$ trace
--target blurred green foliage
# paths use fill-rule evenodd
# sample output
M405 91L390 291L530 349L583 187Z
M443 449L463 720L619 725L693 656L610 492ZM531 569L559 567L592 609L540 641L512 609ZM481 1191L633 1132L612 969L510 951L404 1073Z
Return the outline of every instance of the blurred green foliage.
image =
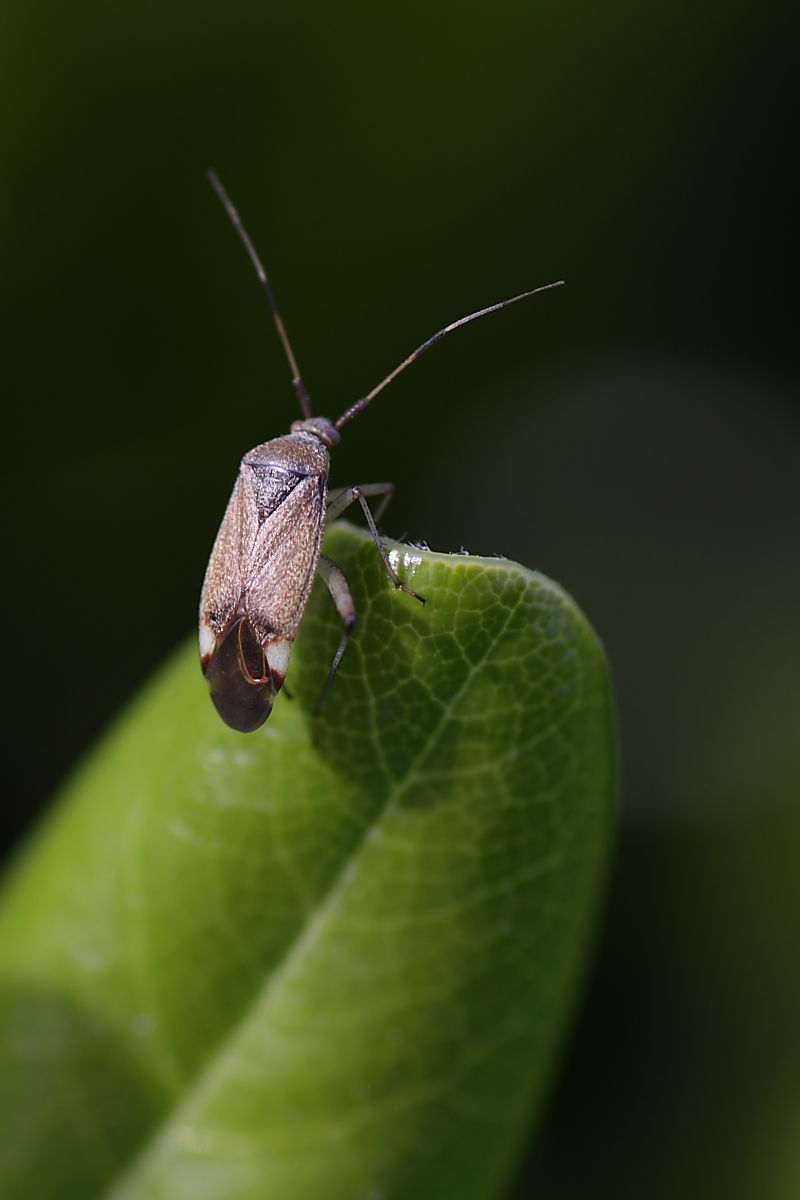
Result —
M399 491L386 525L446 548L509 554L564 582L601 632L615 667L625 758L624 831L607 934L551 1118L521 1193L559 1197L607 1196L781 1197L800 1191L792 1140L798 1109L797 887L789 867L799 856L798 662L800 458L796 396L797 158L790 119L796 105L798 14L789 0L652 4L335 6L13 3L0 13L3 173L0 183L7 521L9 744L9 811L19 827L112 713L190 627L205 560L242 451L287 427L295 412L284 364L250 269L202 176L207 165L218 168L265 259L318 410L333 416L442 322L528 286L565 276L568 287L471 327L428 355L350 427L334 462L333 483L394 479Z

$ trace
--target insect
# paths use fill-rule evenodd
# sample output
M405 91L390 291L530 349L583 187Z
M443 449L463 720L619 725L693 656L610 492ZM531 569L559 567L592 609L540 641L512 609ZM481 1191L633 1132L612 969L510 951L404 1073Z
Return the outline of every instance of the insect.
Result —
M298 631L317 570L326 583L343 625L342 636L313 712L317 717L341 661L358 615L345 576L336 564L320 553L324 528L354 502L359 503L392 586L420 602L426 601L400 581L380 538L377 522L395 487L387 482L328 491L329 450L340 442L340 430L412 362L442 338L464 324L563 283L559 281L523 293L452 322L421 344L376 386L334 421L313 415L310 398L305 388L264 268L234 206L213 170L208 177L236 230L257 273L289 364L303 419L292 422L290 433L256 446L245 455L207 566L200 602L199 644L201 664L215 707L225 723L239 732L252 732L266 722L286 675L292 644ZM374 517L366 498L383 497Z

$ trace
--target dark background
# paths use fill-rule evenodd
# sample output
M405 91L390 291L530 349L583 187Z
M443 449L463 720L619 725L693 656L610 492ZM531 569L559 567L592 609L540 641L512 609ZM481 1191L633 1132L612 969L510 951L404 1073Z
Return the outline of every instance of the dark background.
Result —
M399 492L385 526L440 548L504 554L551 574L571 590L605 640L616 675L624 771L619 850L595 967L546 1125L519 1185L520 1197L792 1197L800 1195L800 632L800 424L797 403L797 19L791 3L545 3L267 4L15 3L2 9L0 81L5 567L6 814L12 835L31 823L60 779L170 650L192 630L204 565L243 451L286 430L296 414L286 367L253 273L203 175L217 167L265 260L317 411L334 418L434 329L466 312L557 277L569 286L471 326L430 352L349 428L334 461L333 483L394 479Z

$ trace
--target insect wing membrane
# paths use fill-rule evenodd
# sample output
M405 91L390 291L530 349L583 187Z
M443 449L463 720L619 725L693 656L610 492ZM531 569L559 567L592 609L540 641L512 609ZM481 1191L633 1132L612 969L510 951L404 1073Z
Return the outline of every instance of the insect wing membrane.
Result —
M239 616L232 622L219 641L207 665L205 673L212 700L219 714L227 725L240 732L251 732L261 726L269 716L278 690L272 677L264 650L251 623L246 616Z

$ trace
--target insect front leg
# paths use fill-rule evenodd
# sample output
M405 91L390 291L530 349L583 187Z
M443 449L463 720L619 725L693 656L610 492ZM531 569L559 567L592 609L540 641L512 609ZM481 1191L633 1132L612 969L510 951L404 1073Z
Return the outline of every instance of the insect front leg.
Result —
M386 571L394 587L417 599L424 604L426 599L406 586L400 579L393 567L380 537L376 523L394 493L394 485L390 483L376 483L335 490L327 507L326 522L334 521L351 503L359 502L363 511L371 535L380 554ZM384 496L374 518L366 499L367 496Z
M329 491L328 497L327 518L328 522L335 520L357 497L352 494L359 490L362 496L379 496L383 497L375 512L374 519L376 525L380 523L382 516L394 494L396 486L392 483L387 482L361 485L357 488L340 488Z

